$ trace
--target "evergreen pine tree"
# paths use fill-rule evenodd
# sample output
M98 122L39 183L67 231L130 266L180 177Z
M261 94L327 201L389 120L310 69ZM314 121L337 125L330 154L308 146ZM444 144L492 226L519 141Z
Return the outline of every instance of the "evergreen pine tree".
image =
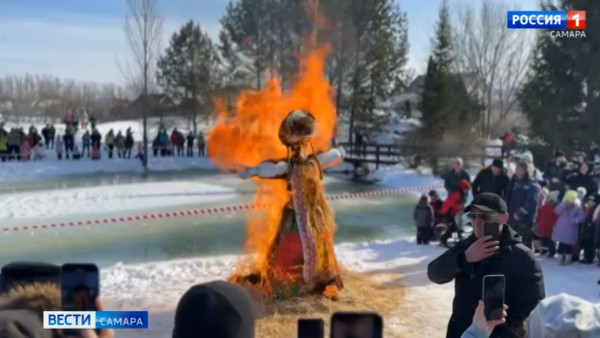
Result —
M471 136L472 132L472 127L477 121L478 107L469 95L461 76L453 72L453 62L452 35L447 1L444 1L441 6L433 40L433 50L428 61L427 71L424 81L424 86L421 101L422 123L421 134L423 153L430 158L433 171L437 171L437 162L439 156L454 156L449 152L460 152L465 151L465 146L473 144ZM446 143L445 137L454 136L455 144Z
M586 148L597 139L597 129L600 121L600 71L597 66L600 55L600 23L596 18L600 18L600 1L562 0L557 7L553 1L545 1L542 6L544 10L585 10L587 15L586 38L568 38L552 37L548 31L539 32L527 80L521 93L521 107L530 123L530 130L534 136L539 138L546 144L553 147L559 147L569 150L582 147Z
M201 108L211 103L213 91L219 84L220 77L219 70L219 56L216 48L208 35L202 31L199 25L190 20L177 32L173 34L168 47L157 63L157 78L160 84L168 94L184 103L194 123L195 129L197 114Z

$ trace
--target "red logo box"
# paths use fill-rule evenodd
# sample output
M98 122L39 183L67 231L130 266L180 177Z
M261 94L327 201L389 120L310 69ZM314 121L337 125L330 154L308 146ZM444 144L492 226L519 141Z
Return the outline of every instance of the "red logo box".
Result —
M586 27L586 11L567 11L567 29L570 30L584 30Z

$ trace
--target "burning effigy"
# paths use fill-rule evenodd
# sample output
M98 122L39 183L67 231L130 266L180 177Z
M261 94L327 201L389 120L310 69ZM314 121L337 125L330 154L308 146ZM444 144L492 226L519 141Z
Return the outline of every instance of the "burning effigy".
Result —
M208 154L212 161L224 171L237 171L242 178L257 180L255 204L268 206L265 210L248 214L247 236L243 255L230 280L274 298L279 299L305 294L320 294L331 299L337 299L343 286L334 248L335 215L327 203L322 184L323 170L340 163L344 150L330 147L334 135L337 118L332 96L332 89L324 75L324 61L329 49L323 48L311 52L302 59L302 69L295 82L288 92L284 93L277 78L270 79L264 89L257 91L243 91L238 95L235 114L229 111L222 102L216 102L218 116L215 126L208 135Z

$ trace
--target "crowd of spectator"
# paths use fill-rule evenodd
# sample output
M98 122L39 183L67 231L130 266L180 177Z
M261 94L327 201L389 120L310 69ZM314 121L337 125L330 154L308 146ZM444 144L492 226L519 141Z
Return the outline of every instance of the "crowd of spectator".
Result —
M12 128L8 131L0 124L0 157L2 161L19 161L42 160L47 158L47 151L54 150L57 160L89 158L96 160L101 158L104 152L109 159L115 158L130 159L135 145L137 144L138 155L134 157L138 159L143 151L142 143L135 140L132 130L128 127L124 134L121 130L116 131L111 129L103 136L93 122L89 128L80 127L75 128L71 122L65 126L64 134L57 133L56 128L52 124L45 125L40 134L34 126L30 127L27 133L21 128ZM162 126L152 142L152 150L154 157L176 156L180 157L184 156L192 157L196 154L200 157L206 157L206 146L204 134L200 131L197 135L190 131L186 136L175 127L169 136L166 129Z
M451 170L443 176L448 198L443 202L435 190L421 197L414 213L418 244L427 244L429 240L436 237L436 224L443 223L443 232L439 238L442 245L448 246L449 233L459 232L459 241L428 265L428 276L432 282L442 284L455 281L455 295L452 315L448 323L446 338L491 337L544 337L560 331L532 334L528 325L533 310L542 306L571 308L576 303L580 312L584 308L599 315L600 307L592 308L563 294L560 299L543 303L545 292L542 272L538 259L544 256L552 259L558 254L558 264L565 265L578 261L583 264L593 264L596 257L600 261L600 198L597 181L590 175L594 163L588 163L585 154L579 154L569 163L561 150L556 150L553 161L547 164L543 172L536 168L531 153L525 153L517 163L507 163L501 158L495 159L490 166L481 170L472 182L460 159L456 159ZM485 275L502 275L506 279L504 292L505 308L503 320L486 320L482 313L482 282ZM600 336L597 326L587 326L587 330L582 330L581 326L573 325L571 331L576 337ZM461 223L465 212L474 232L464 240L460 235ZM498 227L497 238L484 232L491 227ZM473 198L472 202L465 208L470 188ZM510 147L502 151L510 153ZM538 312L535 320L541 320Z

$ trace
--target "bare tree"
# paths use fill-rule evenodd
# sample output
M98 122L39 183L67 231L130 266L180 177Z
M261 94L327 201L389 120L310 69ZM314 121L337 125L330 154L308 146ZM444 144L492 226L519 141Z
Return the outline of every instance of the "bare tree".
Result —
M494 2L482 0L478 8L474 6L461 7L457 12L457 18L454 22L453 31L456 57L455 59L457 71L462 75L470 92L485 107L481 122L481 135L487 138L500 131L493 129L493 122L507 119L518 107L518 93L523 83L528 65L530 49L532 44L531 35L522 30L508 30L506 20L507 4L503 2Z
M131 54L131 61L122 71L135 96L142 95L143 137L144 152L143 161L143 166L147 171L148 147L147 124L147 95L156 88L156 62L160 54L160 44L163 20L157 10L157 0L125 0L128 10L125 20L124 29Z

